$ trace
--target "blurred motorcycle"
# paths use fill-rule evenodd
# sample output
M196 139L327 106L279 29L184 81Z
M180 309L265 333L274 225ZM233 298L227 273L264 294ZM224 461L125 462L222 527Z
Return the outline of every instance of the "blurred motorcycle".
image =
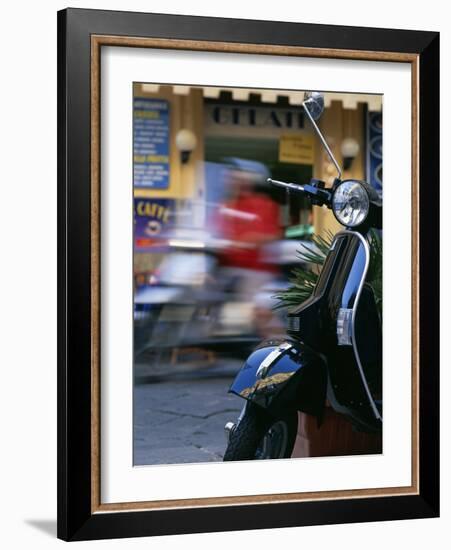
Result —
M286 240L275 241L266 247L265 254L278 265L278 274L271 277L252 294L243 292L242 284L247 275L220 267L219 257L224 249L234 247L246 248L246 244L233 242L212 236L205 229L174 231L165 237L167 249L164 258L151 278L151 283L143 286L135 292L134 309L134 341L135 359L141 362L153 355L154 361L160 361L165 351L182 348L200 349L220 353L229 357L245 358L261 340L262 311L271 311L276 302L273 296L287 287L290 268L300 262L294 252L300 243ZM273 332L279 327L280 335L285 322L285 314L280 310L272 314L272 319L267 323ZM312 243L306 240L304 245L312 247Z

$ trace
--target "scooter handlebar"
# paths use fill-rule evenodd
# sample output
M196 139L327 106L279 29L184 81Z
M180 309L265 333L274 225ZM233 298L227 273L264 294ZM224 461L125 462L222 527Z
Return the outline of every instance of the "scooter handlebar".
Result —
M286 189L305 193L311 200L312 204L320 206L325 205L330 209L331 201L331 190L324 189L324 183L317 180L312 179L310 184L303 185L292 183L288 183L268 178L266 182Z
M278 180L270 179L272 178L267 178L267 182L270 184L301 192L304 192L304 186L298 184L292 183L283 182Z

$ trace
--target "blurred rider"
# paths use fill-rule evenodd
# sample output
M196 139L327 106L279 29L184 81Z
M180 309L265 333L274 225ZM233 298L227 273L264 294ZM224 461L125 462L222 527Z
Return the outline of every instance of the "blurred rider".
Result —
M266 191L267 187L266 180L270 174L262 163L232 158L229 187L230 195L219 211L218 224L222 238L231 242L220 256L220 262L225 274L237 281L237 291L242 301L253 302L255 310L254 321L260 335L265 336L273 316L270 303L259 296L263 287L273 279L278 270L275 264L269 262L264 252L265 245L281 238L280 216L278 204L270 198Z

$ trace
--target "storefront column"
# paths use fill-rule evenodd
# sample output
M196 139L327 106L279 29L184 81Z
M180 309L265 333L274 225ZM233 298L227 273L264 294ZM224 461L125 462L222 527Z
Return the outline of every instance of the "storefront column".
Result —
M351 168L343 173L342 179L354 178L359 179L364 179L365 171L364 159L365 155L364 122L365 104L358 104L357 109L344 109L341 101L332 101L330 107L325 110L320 120L319 125L338 163L342 167L343 161L341 150L341 145L343 140L350 137L356 139L360 147L359 153L353 161ZM337 174L335 169L319 139L317 139L314 171L315 176L326 182L326 187L330 187ZM336 220L331 210L325 207L321 208L313 207L313 222L315 234L324 236L329 232L335 233L343 228Z
M190 157L188 162L184 164L180 163L180 170L179 174L182 199L190 199L192 206L192 224L196 227L203 227L205 220L205 206L204 201L205 197L204 164L204 112L203 93L202 89L191 88L189 95L183 96L179 96L181 101L181 114L178 129L188 129L192 131L196 137L197 141L195 149L191 152Z
M191 88L186 95L174 94L172 86L160 86L158 92L145 92L141 84L135 84L134 97L145 97L168 100L170 105L170 146L169 150L170 172L169 185L167 189L134 189L135 197L144 198L167 198L178 199L197 198L200 190L200 195L203 196L203 175L198 166L204 158L203 90ZM183 128L191 130L197 138L197 145L186 164L182 164L179 151L176 146L175 139L177 132Z

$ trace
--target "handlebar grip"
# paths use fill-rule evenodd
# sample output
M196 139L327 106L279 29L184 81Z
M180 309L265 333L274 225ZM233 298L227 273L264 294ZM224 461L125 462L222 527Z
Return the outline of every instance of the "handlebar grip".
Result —
M274 180L271 178L267 178L267 182L270 184L274 185L301 192L304 192L304 188L303 186L298 184L292 183L283 182L278 180Z

